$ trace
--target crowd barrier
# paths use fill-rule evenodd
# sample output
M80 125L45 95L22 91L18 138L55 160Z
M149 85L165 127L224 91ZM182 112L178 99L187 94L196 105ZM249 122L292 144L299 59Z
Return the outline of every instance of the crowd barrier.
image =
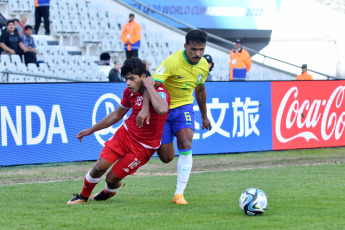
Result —
M295 81L273 82L207 82L207 113L213 127L211 131L201 130L201 114L195 101L194 105L195 116L195 133L193 139L193 154L208 154L275 150L340 146L344 146L345 108L344 96L345 92L345 81ZM0 166L58 162L93 160L97 159L105 141L113 135L122 122L84 138L81 143L75 138L78 132L91 126L115 109L119 105L126 83L61 83L57 84L0 84L0 137Z

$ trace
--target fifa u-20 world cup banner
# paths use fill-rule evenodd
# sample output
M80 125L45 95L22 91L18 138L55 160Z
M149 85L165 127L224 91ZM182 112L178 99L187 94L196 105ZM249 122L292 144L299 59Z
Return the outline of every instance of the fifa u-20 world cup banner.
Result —
M192 25L198 28L219 29L234 29L257 30L271 30L278 17L278 13L281 5L281 0L238 0L234 1L226 0L196 0L192 1L178 0L173 1L151 0L141 0L141 2L153 9L190 25ZM146 8L132 0L123 0L127 3L149 15L163 22L179 28L183 26L152 11Z
M345 136L344 132L345 124L345 81L309 81L305 82L297 81L289 82L272 82L272 104L273 150L285 149L308 148L338 146L345 146Z

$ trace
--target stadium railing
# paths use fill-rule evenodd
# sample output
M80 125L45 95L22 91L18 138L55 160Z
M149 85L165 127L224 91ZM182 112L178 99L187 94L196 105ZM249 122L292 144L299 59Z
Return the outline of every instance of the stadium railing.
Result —
M0 83L33 83L37 82L38 83L51 82L51 80L50 79L67 81L72 82L96 82L93 80L81 80L79 79L60 76L54 75L48 75L29 73L25 73L14 71L7 70L3 70L1 71L0 72L1 74ZM11 77L14 77L18 75L23 77L18 80L19 81L11 79ZM46 80L47 81L42 81L37 79L37 78L41 78ZM28 79L30 80L25 80L25 76L31 77ZM54 81L57 82L59 81ZM102 81L97 81L100 82Z

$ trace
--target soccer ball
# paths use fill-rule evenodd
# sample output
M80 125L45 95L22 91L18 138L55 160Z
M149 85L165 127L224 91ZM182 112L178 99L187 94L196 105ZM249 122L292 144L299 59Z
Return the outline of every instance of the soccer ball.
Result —
M266 194L261 190L257 188L249 188L242 193L239 199L239 205L242 210L246 215L250 215L251 216L260 214L264 213L268 204Z

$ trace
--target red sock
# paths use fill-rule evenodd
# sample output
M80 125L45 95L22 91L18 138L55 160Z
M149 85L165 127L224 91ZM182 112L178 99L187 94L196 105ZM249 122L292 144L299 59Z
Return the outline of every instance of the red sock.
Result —
M86 177L85 176L84 183L84 184L81 194L82 195L85 197L89 197L91 194L94 188L97 184L98 183L91 183L87 181Z

